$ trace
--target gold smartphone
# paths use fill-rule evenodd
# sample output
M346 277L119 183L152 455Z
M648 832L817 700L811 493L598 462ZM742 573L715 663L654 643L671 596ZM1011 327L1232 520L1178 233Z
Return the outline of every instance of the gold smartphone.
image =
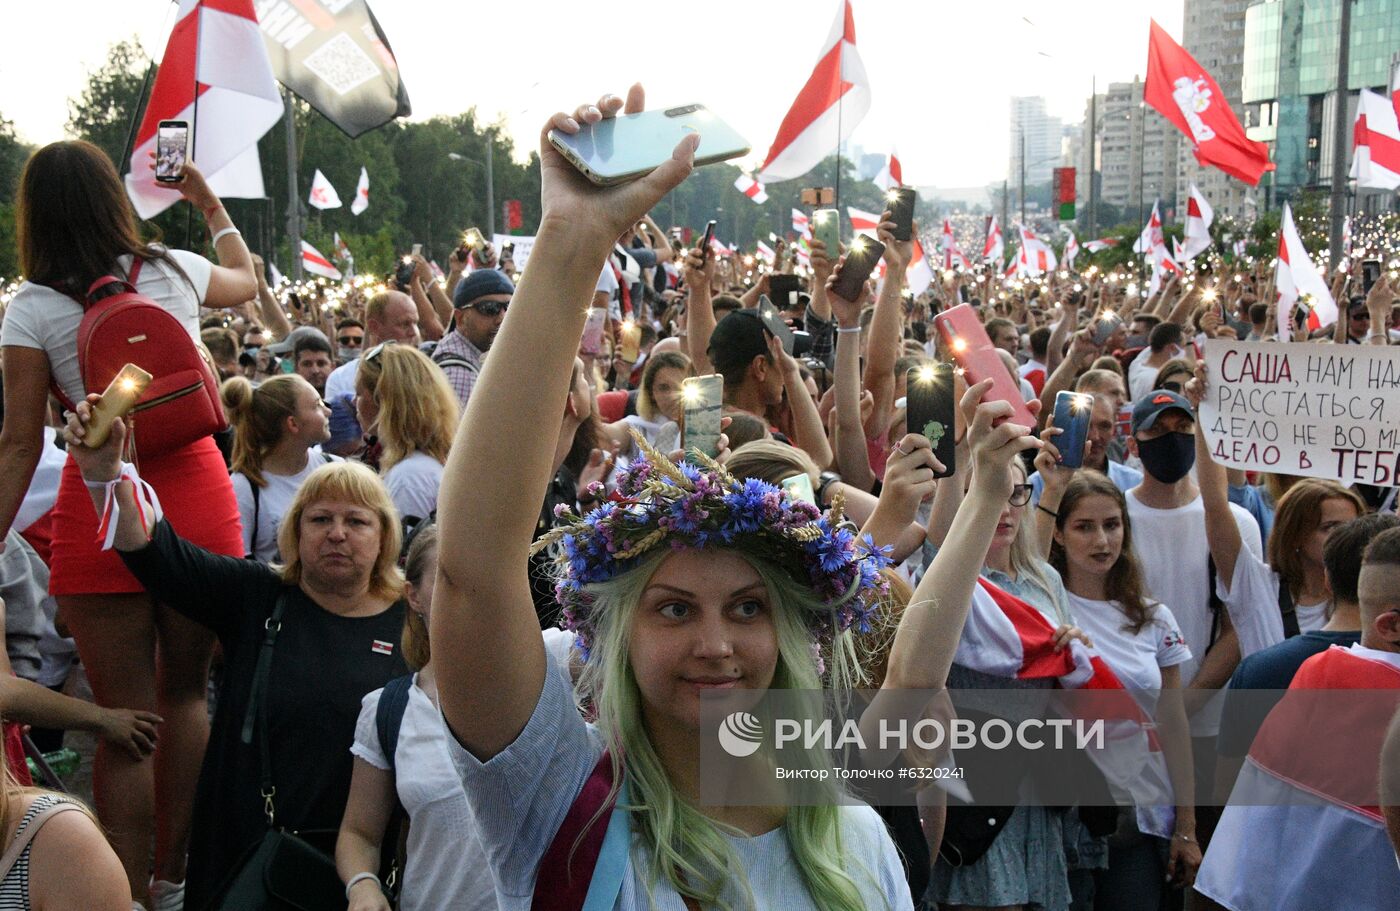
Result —
M88 448L98 449L106 442L115 419L125 416L133 409L152 380L152 375L135 365L128 363L118 372L92 408L92 413L83 442Z

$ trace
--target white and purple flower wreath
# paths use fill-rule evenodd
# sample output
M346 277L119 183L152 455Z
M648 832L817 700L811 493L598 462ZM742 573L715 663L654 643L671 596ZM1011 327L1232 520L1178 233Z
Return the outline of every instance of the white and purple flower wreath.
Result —
M616 493L582 517L562 506L555 511L561 524L533 544L532 553L552 546L556 570L555 598L563 609L562 625L573 632L586 654L592 635L590 584L608 581L634 567L657 548L730 547L760 556L788 571L799 582L809 586L831 610L812 614L810 625L817 641L829 641L840 632L869 633L889 586L879 571L890 565L889 548L877 548L869 535L861 536L853 524L843 519L840 495L825 515L810 503L794 498L780 487L757 479L737 479L716 461L700 457L701 464L674 463L637 436L640 456L618 476Z

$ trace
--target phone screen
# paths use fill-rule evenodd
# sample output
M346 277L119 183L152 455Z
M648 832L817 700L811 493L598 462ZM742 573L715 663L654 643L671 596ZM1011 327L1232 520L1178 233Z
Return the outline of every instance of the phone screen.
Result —
M1376 282L1379 281L1381 265L1379 260L1366 260L1362 262L1363 282L1363 293L1368 294Z
M703 258L707 261L712 254L711 246L717 222L711 219L707 224L700 247Z
M183 175L188 145L188 124L184 121L162 121L158 127L157 138L155 180L162 182L178 182Z
M1085 445L1094 402L1092 395L1067 391L1057 393L1052 420L1053 426L1064 431L1051 440L1060 452L1060 464L1067 468L1082 468Z

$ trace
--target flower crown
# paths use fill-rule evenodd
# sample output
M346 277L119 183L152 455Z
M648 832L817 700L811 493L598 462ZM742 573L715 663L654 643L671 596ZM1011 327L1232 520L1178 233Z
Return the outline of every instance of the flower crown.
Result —
M610 580L638 565L642 558L667 543L673 549L713 546L730 547L755 554L787 570L799 584L809 585L830 611L812 613L809 625L817 642L828 641L843 632L869 633L888 585L879 572L891 563L887 548L877 548L869 535L860 536L854 524L843 518L843 500L838 492L828 513L772 484L754 478L738 480L719 463L699 453L692 454L699 464L673 463L632 430L640 455L618 476L616 493L582 517L561 505L555 515L566 522L534 542L531 554L553 546L557 578L554 596L563 609L562 626L574 632L586 655L595 629L590 614L593 600L584 586Z

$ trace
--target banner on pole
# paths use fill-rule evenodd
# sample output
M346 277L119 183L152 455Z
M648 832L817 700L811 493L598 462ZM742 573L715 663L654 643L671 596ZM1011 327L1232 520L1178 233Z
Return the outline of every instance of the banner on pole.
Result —
M1211 384L1198 414L1212 457L1226 467L1332 479L1344 485L1400 486L1400 361L1392 348L1379 346L1347 346L1208 340L1204 349Z

